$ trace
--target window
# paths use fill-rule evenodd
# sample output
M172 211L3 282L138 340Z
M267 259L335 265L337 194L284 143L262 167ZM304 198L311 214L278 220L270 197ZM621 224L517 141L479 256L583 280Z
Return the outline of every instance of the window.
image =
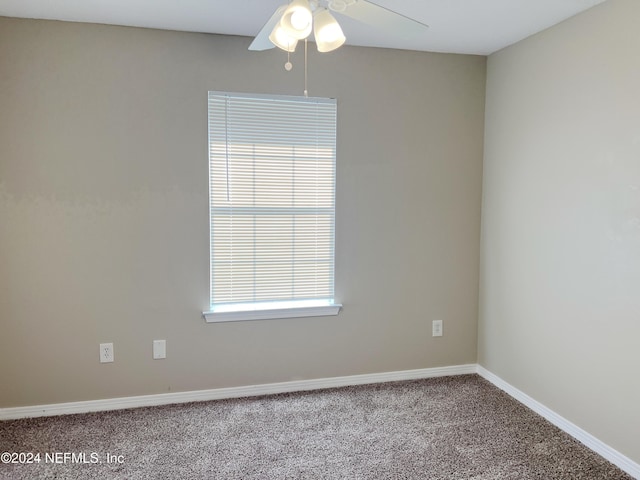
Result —
M334 241L336 130L336 101L331 99L272 96L209 92L210 240L210 311L203 314L209 322L328 315L336 315L341 306L334 303Z

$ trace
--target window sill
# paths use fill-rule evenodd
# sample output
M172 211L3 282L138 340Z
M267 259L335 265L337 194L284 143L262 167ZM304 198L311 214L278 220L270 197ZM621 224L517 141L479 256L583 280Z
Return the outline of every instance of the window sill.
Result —
M211 311L203 312L202 316L207 323L261 320L310 317L319 316L333 316L337 315L342 307L341 303L330 305L284 308L251 310L216 312Z

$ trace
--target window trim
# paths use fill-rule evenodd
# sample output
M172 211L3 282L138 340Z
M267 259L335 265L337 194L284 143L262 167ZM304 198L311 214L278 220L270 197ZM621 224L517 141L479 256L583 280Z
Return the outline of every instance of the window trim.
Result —
M202 314L205 322L210 323L260 320L295 318L326 316L334 316L338 314L343 305L334 303L321 306L317 306L259 309L240 311L227 311L223 312L207 311Z

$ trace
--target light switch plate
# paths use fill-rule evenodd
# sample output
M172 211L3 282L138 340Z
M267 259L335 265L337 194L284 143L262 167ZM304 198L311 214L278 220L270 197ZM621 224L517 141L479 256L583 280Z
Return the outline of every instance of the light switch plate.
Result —
M153 343L153 359L162 359L166 358L166 340L154 340Z

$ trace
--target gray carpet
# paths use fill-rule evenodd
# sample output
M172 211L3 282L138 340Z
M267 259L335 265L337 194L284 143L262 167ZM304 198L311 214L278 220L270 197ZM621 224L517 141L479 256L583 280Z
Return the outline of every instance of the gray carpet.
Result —
M7 479L59 478L64 479L470 479L631 479L627 475L477 375L460 376L332 389L319 391L108 412L0 422L0 452L41 452L41 463L26 465L0 464L0 477ZM45 458L45 453L58 453L58 457ZM106 461L106 454L114 456L111 464Z

